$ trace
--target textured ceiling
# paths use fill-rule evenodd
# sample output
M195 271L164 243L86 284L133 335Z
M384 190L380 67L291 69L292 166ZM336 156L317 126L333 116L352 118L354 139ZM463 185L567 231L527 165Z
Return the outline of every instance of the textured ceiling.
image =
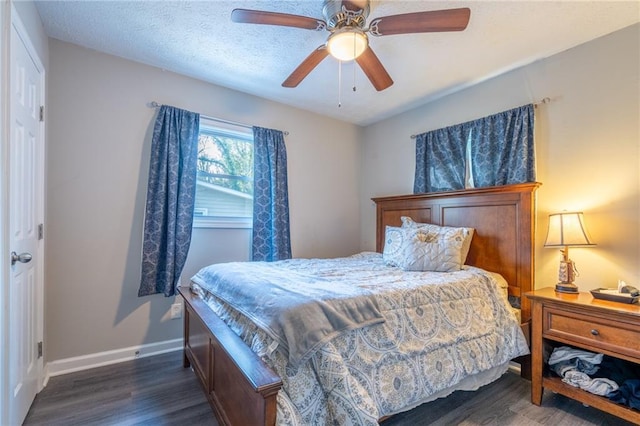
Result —
M464 7L472 9L468 28L461 32L399 35L370 38L370 44L395 82L389 89L377 93L362 72L350 63L342 65L342 106L338 109L338 62L328 57L295 89L281 88L282 82L312 50L325 42L328 32L283 27L232 23L229 17L233 8L239 8L273 11L322 18L322 0L293 1L36 1L46 32L50 37L165 69L279 102L362 125L367 125L504 72L559 52L633 24L640 21L640 1L580 1L373 1L369 18L420 11ZM354 77L357 89L353 92Z

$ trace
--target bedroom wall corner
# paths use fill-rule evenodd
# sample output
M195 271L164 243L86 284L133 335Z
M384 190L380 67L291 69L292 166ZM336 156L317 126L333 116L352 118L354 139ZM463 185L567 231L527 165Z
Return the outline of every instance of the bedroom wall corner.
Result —
M32 0L15 0L10 2L14 7L26 29L29 33L31 41L40 58L43 62L45 69L47 68L49 53L49 40L46 34L36 7Z
M363 137L361 211L361 250L375 249L375 209L370 201L371 197L410 193L413 185L415 143L409 136L478 118L548 97L552 102L538 106L536 113L537 180L543 183L537 192L535 262L536 288L552 286L556 283L559 255L556 250L543 248L549 213L574 210L583 211L590 231L597 243L597 247L572 250L571 257L576 263L580 273L576 283L582 291L605 286L615 286L619 278L637 286L640 277L640 111L640 23L626 28L488 80L365 128Z
M355 253L359 247L358 167L353 167L359 160L359 128L353 125L131 61L52 39L50 43L50 94L47 213L49 222L47 257L47 361L53 363L78 357L97 357L106 352L171 340L182 337L182 321L169 319L170 306L177 298L158 295L138 298L143 217L152 127L156 111L146 106L150 100L233 121L289 131L285 140L288 154L290 214L293 255L299 257L331 257ZM195 229L189 257L182 275L183 283L200 268L210 263L248 259L248 230L220 229Z

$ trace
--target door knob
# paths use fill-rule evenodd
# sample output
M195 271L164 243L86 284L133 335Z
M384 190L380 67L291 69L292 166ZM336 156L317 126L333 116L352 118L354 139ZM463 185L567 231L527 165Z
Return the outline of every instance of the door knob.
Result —
M33 256L29 253L21 253L19 256L16 252L12 252L11 255L11 265L13 265L17 262L23 263L27 263L31 261Z

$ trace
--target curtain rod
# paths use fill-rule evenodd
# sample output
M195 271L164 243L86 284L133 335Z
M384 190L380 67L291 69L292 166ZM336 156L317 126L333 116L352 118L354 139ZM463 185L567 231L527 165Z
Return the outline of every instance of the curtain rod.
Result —
M253 126L246 124L238 122L222 119L200 114L200 117L213 121L226 124L232 125L249 129L253 129ZM161 105L155 101L152 101L147 104L148 107L153 108L159 108ZM283 131L284 136L289 135L289 131Z
M546 104L551 102L551 99L548 97L546 97L541 100L537 102L533 103L535 109L536 108L542 104ZM412 139L416 139L417 138L417 134L413 134L409 137Z

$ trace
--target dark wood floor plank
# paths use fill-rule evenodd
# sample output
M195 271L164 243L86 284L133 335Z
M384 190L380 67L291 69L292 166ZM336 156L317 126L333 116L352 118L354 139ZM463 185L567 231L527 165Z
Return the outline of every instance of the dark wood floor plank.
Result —
M23 425L30 426L109 426L170 426L174 425L207 426L219 426L193 372L182 367L182 352L172 352L155 356L51 378L46 388L37 396ZM555 426L559 425L582 426L592 425L613 426L631 426L628 422L550 392L545 392L542 408L530 403L530 383L511 373L507 373L497 381L474 392L456 392L446 398L424 404L411 411L399 414L384 422L382 426L420 426L424 425L447 426L453 425L466 426L486 425L507 426Z
M24 425L140 425L144 424L163 425L188 424L217 426L209 405L193 372L182 367L182 356L180 351L156 356L51 378L46 388L37 396L25 421Z

